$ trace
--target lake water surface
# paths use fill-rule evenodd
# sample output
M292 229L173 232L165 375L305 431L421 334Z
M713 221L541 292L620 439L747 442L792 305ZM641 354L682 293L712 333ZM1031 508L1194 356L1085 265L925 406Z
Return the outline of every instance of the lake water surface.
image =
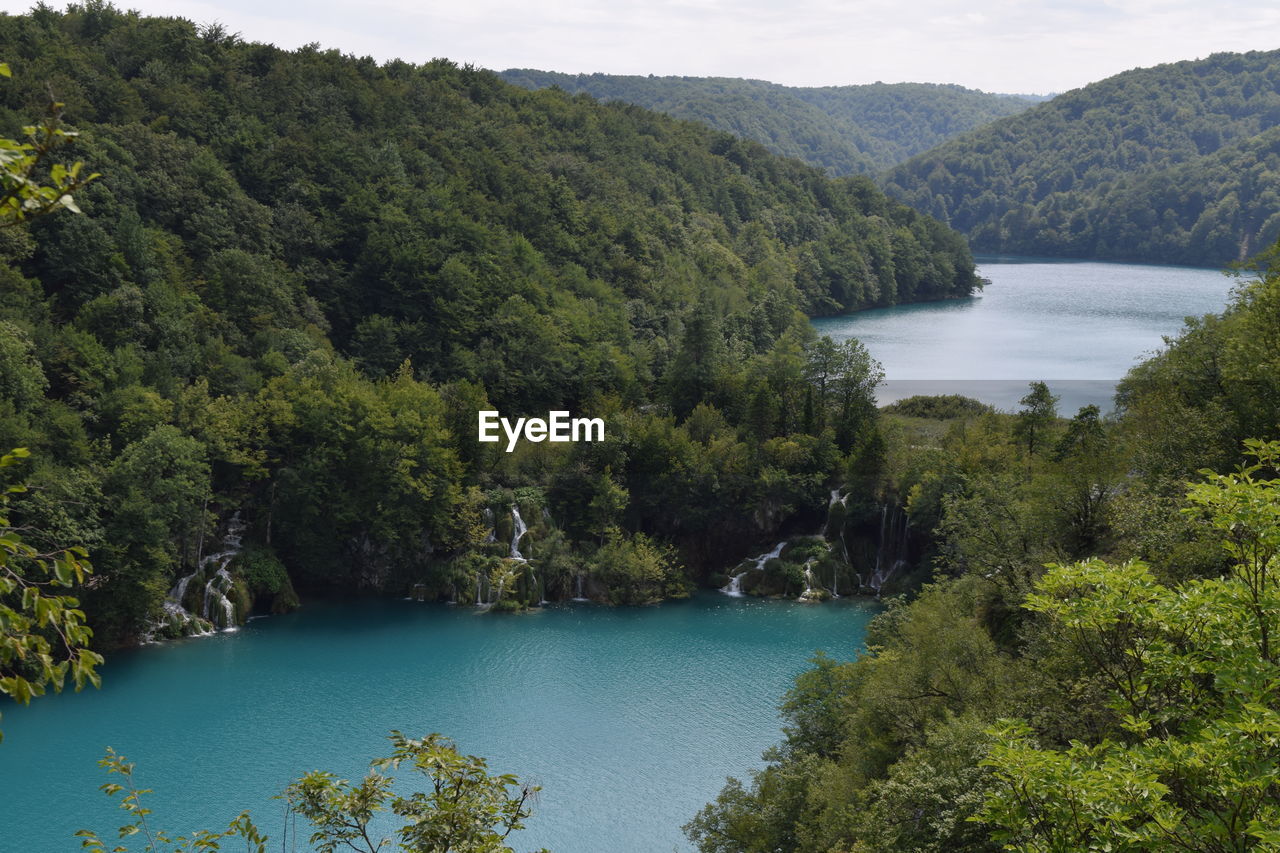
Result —
M1236 280L1218 271L1194 268L1004 257L978 257L978 273L990 282L980 294L966 299L905 305L813 320L816 330L839 340L856 336L883 365L887 380L879 395L881 404L915 394L961 393L1007 409L1014 409L1032 380L1045 380L1062 399L1059 412L1069 415L1085 403L1096 403L1106 411L1116 382L1139 360L1161 347L1163 337L1178 334L1185 317L1221 312Z
M780 737L777 702L817 648L846 660L859 650L874 604L849 599L815 606L702 593L693 600L637 609L565 604L522 615L487 614L472 608L387 600L309 606L291 615L253 621L237 632L154 646L112 656L103 670L103 688L37 699L30 707L4 706L0 749L0 825L13 851L78 850L73 831L86 826L104 836L126 821L97 786L107 778L95 763L109 745L137 763L138 784L152 789L153 821L174 833L220 827L246 807L279 844L283 804L270 798L294 778L312 769L326 769L352 779L364 774L369 758L387 754L386 732L394 728L413 736L439 731L455 739L462 751L487 757L494 772L511 772L543 786L535 815L514 845L518 851L545 846L560 853L687 850L680 826L719 791L726 775L744 776Z
M642 609L559 604L515 617L396 600L310 606L288 616L254 621L240 631L113 655L103 671L103 689L40 699L28 708L4 707L0 753L0 827L16 851L78 850L73 831L88 826L105 835L124 820L97 788L105 778L95 762L110 745L137 763L140 785L154 789L155 821L174 832L219 827L245 807L278 839L283 807L271 797L308 769L328 769L350 779L364 773L369 758L385 754L387 731L447 733L464 751L487 757L494 772L512 772L544 786L536 813L515 846L578 853L686 850L679 827L718 792L726 775L743 776L780 737L776 703L816 649L847 659L859 649L873 605L849 600L815 606L703 594L691 601ZM988 258L979 263L991 285L973 299L881 309L814 321L821 333L862 339L888 372L885 400L916 393L967 393L1011 409L1032 379L1050 380L1068 414L1084 402L1107 402L1113 385L1133 363L1180 329L1184 317L1222 310L1233 281L1217 272L1182 268Z

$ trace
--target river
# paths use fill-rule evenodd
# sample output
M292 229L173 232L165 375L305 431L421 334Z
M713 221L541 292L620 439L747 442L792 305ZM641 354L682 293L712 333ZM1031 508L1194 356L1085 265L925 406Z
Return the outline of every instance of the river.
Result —
M728 774L743 777L781 736L776 704L816 649L846 660L858 651L875 604L850 599L819 605L737 598L708 591L690 600L636 609L560 603L526 615L489 614L475 608L381 600L310 605L291 615L253 620L238 631L113 654L103 670L103 688L40 698L27 707L5 707L0 762L0 821L8 850L39 851L79 849L72 833L83 826L110 836L125 817L97 787L108 779L95 763L109 745L136 763L139 785L154 789L152 821L174 833L221 826L246 807L279 844L283 804L272 799L289 781L312 769L327 769L351 779L364 774L369 759L387 753L387 731L447 734L463 751L487 757L492 771L513 773L543 786L534 815L514 843L518 851L545 846L558 853L688 850L679 827L718 792Z
M878 395L881 404L915 394L965 394L1009 411L1016 408L1030 381L1044 379L1061 399L1059 412L1068 416L1089 402L1109 411L1115 383L1139 360L1162 346L1164 336L1177 335L1185 317L1221 312L1237 280L1212 269L1006 257L978 257L978 273L990 283L972 298L897 306L814 320L815 329L838 340L857 337L884 367L887 378Z

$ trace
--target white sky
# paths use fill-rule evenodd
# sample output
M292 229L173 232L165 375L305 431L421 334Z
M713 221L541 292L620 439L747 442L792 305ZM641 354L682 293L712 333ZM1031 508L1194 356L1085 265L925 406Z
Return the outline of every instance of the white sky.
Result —
M183 16L199 23L219 22L245 38L291 48L314 41L353 54L421 62L438 56L499 70L517 66L569 72L752 77L794 86L907 81L953 83L999 92L1062 92L1134 67L1202 57L1215 52L1280 49L1280 4L1262 0L1077 0L1073 2L998 0L847 0L535 0L145 0L116 0L117 5L150 14ZM32 3L0 0L0 10L20 14Z

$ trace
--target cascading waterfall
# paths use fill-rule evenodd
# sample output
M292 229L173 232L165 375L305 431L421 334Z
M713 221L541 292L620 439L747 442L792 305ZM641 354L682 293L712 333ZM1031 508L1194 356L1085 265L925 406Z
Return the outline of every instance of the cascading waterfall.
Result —
M212 607L216 605L222 611L222 630L235 630L235 612L234 603L226 596L232 586L233 581L228 569L230 563L240 552L242 544L243 525L237 512L228 525L228 531L223 541L224 550L201 561L202 567L217 566L213 576L206 584L202 605L202 617L214 623Z
M201 636L210 634L217 630L235 630L235 605L225 594L231 589L233 580L228 569L229 564L241 552L244 526L238 510L228 522L227 531L223 539L223 550L203 557L193 572L180 578L167 595L163 603L164 615L161 623L151 625L144 636L151 640L155 632L166 625L177 629L184 634ZM198 577L206 574L213 568L213 574L206 583L199 616L186 609L184 603L190 583ZM214 605L221 616L221 626L214 617ZM188 630L194 625L196 630Z
M213 577L206 583L202 605L202 617L212 623L216 624L213 608L215 604L221 611L222 617L222 629L227 630L235 630L235 612L234 605L226 594L231 588L233 581L224 564L217 569Z
M583 595L583 573L578 571L576 578L576 595L573 601L585 601L589 600Z
M909 520L904 511L895 505L891 513L888 504L882 504L880 535L876 556L875 567L866 585L878 594L884 585L893 575L907 564L909 529Z
M841 497L839 488L831 489L826 522L818 535L829 552L833 546L826 536L826 532L830 524L832 510L836 505L845 506L849 496ZM832 572L832 583L829 591L832 598L836 600L840 597L838 593L838 576L839 568L833 561ZM839 537L845 557L845 562L849 562L848 558L847 547L844 542L843 532L841 530Z
M182 577L168 595L165 603L181 602L184 600L188 584L202 569L197 568L195 572Z
M745 594L741 590L742 577L749 571L755 570L763 571L766 564L770 559L778 558L788 541L784 540L777 544L773 550L757 557L753 560L753 565L734 575L730 576L729 582L720 590L726 594L735 597L741 597Z
M849 496L848 494L841 496L838 488L831 491L831 499L828 506L828 522L830 519L830 515L835 506L838 504L843 508L847 508ZM839 541L842 547L842 551L845 563L850 566L853 566L853 562L850 557L848 547L843 528L837 531ZM835 585L833 582L833 596L835 593ZM859 582L862 580L859 575Z
M488 544L497 542L496 516L492 508L484 507L482 514L488 529L484 542ZM475 573L475 596L474 607L484 607L489 603L484 594L485 579L481 571L478 567Z
M518 505L513 504L511 508L512 514L513 530L513 534L510 546L510 558L518 560L521 562L527 562L526 558L522 555L518 547L521 539L527 532L528 528L521 516Z
M509 558L524 564L529 578L531 596L538 596L540 606L548 603L540 594L541 590L535 570L519 549L519 544L524 535L528 532L528 527L521 515L518 504L513 504L511 508L513 529ZM544 507L543 512L544 519L550 517ZM499 599L502 594L499 590Z
M814 586L816 579L812 569L814 558L810 557L806 561L803 567L803 574L805 582L805 589L799 597L800 601L810 601L818 599L817 591Z
M879 536L876 545L874 568L867 572L867 578L856 573L854 593L860 588L878 593L887 582L909 564L910 522L905 510L895 503L885 502L881 507ZM820 556L808 557L803 566L804 589L799 598L804 601L819 601L828 597L838 600L842 565L838 559L833 559L829 587L819 575ZM827 515L821 528L811 537L821 542L829 553L836 543L826 535L829 530L840 543L845 566L854 567L844 529L833 521L832 514L837 505L847 508L850 495L842 495L840 489L831 489ZM743 562L740 569L729 576L728 583L720 589L725 594L736 597L742 596L744 579L749 571L762 571L769 560L780 557L789 540L783 540L767 553Z

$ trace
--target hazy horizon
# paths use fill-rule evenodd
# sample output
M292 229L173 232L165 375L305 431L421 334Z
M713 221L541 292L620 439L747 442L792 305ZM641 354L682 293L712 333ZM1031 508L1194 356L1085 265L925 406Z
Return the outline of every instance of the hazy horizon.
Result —
M1200 58L1215 52L1275 49L1266 33L1280 32L1280 8L1261 8L1235 0L1213 6L1180 0L1090 0L1062 3L979 0L965 5L929 0L907 7L884 0L804 0L785 7L767 0L619 0L568 0L538 5L499 0L474 0L466 5L408 0L317 0L305 3L292 0L126 0L115 5L147 14L185 17L199 24L219 23L246 40L268 42L289 49L310 43L384 61L398 58L419 63L439 57L492 69L526 68L567 73L750 78L792 86L828 86L907 82L953 84L989 92L1021 94L1061 93L1133 68ZM33 4L0 0L0 11L24 14Z
M500 73L527 71L563 74L567 76L589 76L597 74L609 77L620 77L664 79L739 80L786 86L799 89L812 89L880 85L908 85L959 86L970 90L1003 97L1050 98L1062 93L1061 91L1044 92L983 90L945 81L915 80L888 81L878 80L854 83L820 84L809 85L781 83L757 77L734 77L719 75L645 74L625 74L596 71L563 71L559 69L510 66L506 68L494 68L488 69Z

